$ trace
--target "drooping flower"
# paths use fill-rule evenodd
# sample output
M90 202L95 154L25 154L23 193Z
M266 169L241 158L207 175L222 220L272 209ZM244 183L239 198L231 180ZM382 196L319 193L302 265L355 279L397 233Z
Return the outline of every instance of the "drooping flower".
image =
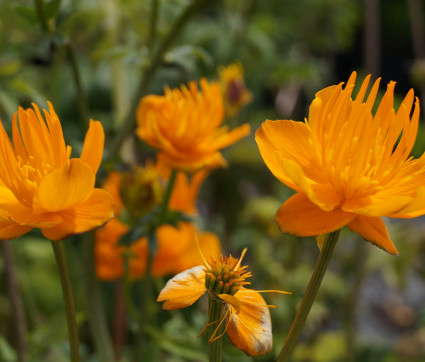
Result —
M309 118L304 123L287 120L265 121L255 135L263 160L275 176L282 182L298 192L280 207L275 217L282 231L300 236L313 236L332 232L346 225L351 230L359 234L366 240L393 254L398 254L381 217L412 218L425 214L425 155L418 159L409 156L416 138L419 118L419 100L414 98L413 90L409 91L396 112L393 103L395 82L390 82L375 114L372 110L378 90L380 79L375 82L366 100L365 96L371 76L366 77L356 97L351 99L356 76L354 71L344 88L341 84L329 87L317 93L310 107Z
M20 109L14 114L12 124L12 143L1 123L0 127L0 239L12 239L24 234L34 228L40 228L45 237L52 240L60 240L74 234L85 232L104 224L113 217L113 199L107 191L95 187L95 176L101 162L104 143L104 133L101 123L91 120L80 158L70 158L72 148L65 145L61 124L50 102L48 104L49 111L44 110L44 119L37 105L33 104L33 109Z
M267 305L258 291L243 287L251 283L244 281L252 275L246 271L247 266L241 266L242 259L246 250L245 248L239 260L231 256L213 259L208 264L204 258L204 265L200 265L184 271L170 279L157 298L157 302L164 302L162 306L164 310L172 310L184 308L190 306L207 291L210 297L224 304L224 311L218 320L208 320L205 326L214 325L218 328L225 322L225 330L234 346L252 357L264 354L272 349L272 334L269 307L275 307ZM213 334L209 343L220 337ZM288 294L280 291L272 291Z
M226 162L219 151L249 134L250 128L248 123L229 132L226 126L220 127L223 121L223 102L219 84L216 82L208 83L206 79L200 79L200 91L196 82L189 83L188 87L183 86L179 89L171 89L165 88L165 96L153 95L148 95L141 100L137 110L137 117L138 127L136 133L141 139L151 146L159 150L158 158L160 162L164 162L170 168L193 172L203 167L214 167L226 165Z
M203 253L209 257L216 257L220 252L220 241L214 233L197 231L195 225L190 222L179 222L177 226L163 225L156 230L157 248L152 264L152 276L161 276L177 273L200 263L201 259L196 247L195 232L199 237L199 242ZM149 249L147 237L143 237L131 244L128 248L119 244L119 239L129 231L129 227L116 217L103 227L97 230L95 247L96 261L96 269L98 277L103 280L112 280L124 276L124 265L123 254L129 252L131 256L129 260L129 270L131 278L138 278L144 275L146 268ZM189 215L197 215L196 201L200 186L207 174L208 170L202 170L192 175L190 181L184 173L178 172L168 208L171 210L183 212ZM121 181L121 175L117 172L111 172L104 186L114 196L115 204L121 206L116 211L116 215L120 214L124 208L120 195ZM156 174L168 177L169 171L162 169Z
M242 108L252 101L252 94L246 87L244 79L244 74L242 66L240 62L235 62L226 67L220 67L218 70L220 83L223 95L226 116L232 117L238 114Z

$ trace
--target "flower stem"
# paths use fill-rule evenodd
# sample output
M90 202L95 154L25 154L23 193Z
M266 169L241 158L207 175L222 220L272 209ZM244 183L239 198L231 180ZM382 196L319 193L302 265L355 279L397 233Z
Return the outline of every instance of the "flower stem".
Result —
M51 241L59 273L65 307L68 329L71 358L72 362L80 362L79 349L79 342L78 329L76 321L74 301L73 296L70 279L63 248L61 241Z
M13 259L13 255L10 240L5 240L1 241L4 261L7 287L11 302L12 312L15 328L15 334L16 348L19 362L24 362L27 352L26 337L27 333L27 329L24 310L21 297L19 290Z
M309 283L294 320L284 345L280 353L277 362L287 362L289 359L297 343L302 330L318 291L325 273L334 249L339 237L340 229L327 235L327 238L322 248Z
M212 342L209 341L221 335L224 331L225 326L225 322L220 324L223 318L222 316L223 310L223 303L216 299L211 296L209 300L209 318L207 323L211 325L207 329L206 334L208 343L209 362L222 362L222 339L221 337L217 339Z
M166 220L166 216L168 208L168 206L174 186L177 174L177 171L174 169L172 169L171 172L163 198L160 207L158 223L157 227L158 226L159 226L165 222Z

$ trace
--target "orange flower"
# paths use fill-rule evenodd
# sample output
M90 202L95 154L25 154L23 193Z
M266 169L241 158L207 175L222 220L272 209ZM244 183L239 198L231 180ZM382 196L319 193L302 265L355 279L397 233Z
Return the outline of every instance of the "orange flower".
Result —
M419 102L417 98L411 115L414 98L413 90L408 92L397 112L393 108L395 82L390 82L375 114L372 111L379 85L379 78L374 84L366 100L364 100L370 77L365 79L355 99L351 98L356 76L353 72L344 89L341 84L329 87L319 92L310 107L309 119L305 123L286 120L265 121L256 134L256 139L263 158L268 167L279 180L298 192L282 205L275 216L282 231L301 236L312 236L332 232L346 225L365 239L392 254L399 254L390 239L385 225L381 217L410 218L425 214L425 154L419 160L409 157L417 134L419 115Z
M204 79L200 79L201 92L195 82L189 83L188 87L183 86L179 89L170 90L166 87L164 96L148 95L141 100L137 110L137 117L138 127L136 133L146 143L160 151L158 157L159 161L164 162L168 167L193 172L202 167L208 166L212 167L227 164L219 150L232 144L241 138L249 134L251 128L246 124L229 132L227 127L220 127L223 120L223 102L220 87L217 82L209 83Z
M60 122L51 104L48 102L49 112L44 110L44 119L35 103L32 109L25 110L21 108L15 113L12 123L12 145L1 123L0 133L0 239L12 239L24 234L34 228L40 228L45 237L52 240L60 240L72 235L88 231L105 223L113 217L113 201L110 193L95 187L95 176L101 161L104 142L104 132L101 124L91 120L80 158L70 158L71 148L65 144Z
M203 252L209 257L216 257L220 252L220 241L215 234L208 232L197 232L195 226L188 222L180 222L176 227L169 225L162 225L156 230L157 248L152 267L152 276L162 276L177 273L198 264L202 260L196 248L195 233L198 233L200 246ZM102 280L112 280L123 276L124 272L123 253L129 251L131 255L129 267L131 277L136 278L143 276L145 272L148 254L148 243L147 238L143 237L130 245L129 250L124 246L118 244L120 238L129 231L129 227L118 219L114 219L96 231L96 242L95 246L97 275ZM186 174L178 172L169 204L171 210L178 211L193 215L197 213L196 200L200 186L208 173L208 170L201 170L192 176L190 182ZM111 172L104 187L114 196L117 205L122 205L119 192L121 180L121 175L117 172ZM168 172L161 169L162 173L168 176ZM122 211L123 205L120 210L116 210L117 215Z
M219 79L223 95L226 115L232 117L238 114L241 109L252 101L252 95L245 85L243 68L240 62L235 62L226 67L220 67L218 71L219 73Z
M206 326L216 325L218 330L225 320L225 330L234 346L251 356L261 355L271 350L272 344L271 318L268 308L273 306L268 306L258 291L245 288L244 285L251 284L244 280L251 277L251 273L246 271L247 266L241 267L241 262L244 255L246 248L238 260L231 256L214 259L209 264L204 260L204 265L199 265L178 274L169 280L157 298L157 302L163 302L163 309L170 310L180 309L190 306L206 292L213 298L222 302L225 306L224 314L216 321L207 321ZM220 337L214 333L209 342L213 341ZM272 291L286 294L286 292Z

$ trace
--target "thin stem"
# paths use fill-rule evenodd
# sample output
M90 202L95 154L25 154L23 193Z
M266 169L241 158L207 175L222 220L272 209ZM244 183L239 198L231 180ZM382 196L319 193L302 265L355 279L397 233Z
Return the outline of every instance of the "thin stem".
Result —
M225 326L225 322L221 323L223 318L222 314L223 312L223 303L214 298L210 295L209 304L209 319L207 323L212 325L207 327L206 335L208 343L209 362L222 362L222 339L221 337L211 342L209 341L213 338L220 336L224 331Z
M149 49L152 50L153 46L155 43L157 32L156 33L157 28L158 12L159 4L158 0L151 0L151 9L150 20L149 35L147 43Z
M24 362L27 350L26 341L27 328L26 324L25 313L23 308L21 296L19 290L14 266L13 257L10 241L7 240L1 241L2 245L3 255L5 267L6 280L8 291L10 297L13 317L15 327L16 347L19 362Z
M144 75L133 100L128 114L124 122L118 131L109 148L109 152L106 159L111 162L118 154L122 144L127 136L132 131L134 124L136 111L141 98L146 94L163 59L165 53L187 22L200 8L206 4L208 0L195 0L192 5L188 6L172 26L169 31L160 44L148 67L143 71Z
M69 40L64 41L64 48L65 46L66 53L71 65L72 73L75 85L77 89L78 106L80 113L80 119L83 129L87 128L89 124L89 110L85 93L83 87L80 73L76 57L75 52Z
M51 241L59 273L65 307L68 329L71 359L72 362L80 362L79 349L79 344L78 329L76 321L74 301L69 275L64 252L61 241Z
M174 169L172 169L165 193L162 200L160 207L158 223L158 226L164 223L166 218L166 214L168 209L168 205L171 197L175 182L177 174L177 171Z
M82 240L83 268L85 287L85 293L88 312L88 318L91 335L93 338L95 347L100 361L109 362L115 361L114 354L112 347L112 339L108 330L106 321L100 286L95 274L94 259L95 261L94 248L94 236L93 232L83 234Z
M291 355L296 345L316 296L326 271L335 246L339 237L340 230L338 230L329 234L322 248L309 283L294 320L284 345L280 353L277 362L285 362L289 361Z
M34 1L37 14L44 31L51 34L54 32L54 27L53 23L48 21L45 11L44 0L36 0Z

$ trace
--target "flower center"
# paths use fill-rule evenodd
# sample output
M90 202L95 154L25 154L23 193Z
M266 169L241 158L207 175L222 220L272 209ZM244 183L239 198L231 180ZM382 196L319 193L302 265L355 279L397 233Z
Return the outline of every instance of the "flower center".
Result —
M232 256L226 257L221 256L219 260L214 260L210 265L210 269L205 269L206 274L205 279L205 286L209 293L214 295L225 294L234 295L239 289L242 286L251 283L245 281L245 279L251 276L251 273L246 271L247 266L240 267L237 259L233 258Z

